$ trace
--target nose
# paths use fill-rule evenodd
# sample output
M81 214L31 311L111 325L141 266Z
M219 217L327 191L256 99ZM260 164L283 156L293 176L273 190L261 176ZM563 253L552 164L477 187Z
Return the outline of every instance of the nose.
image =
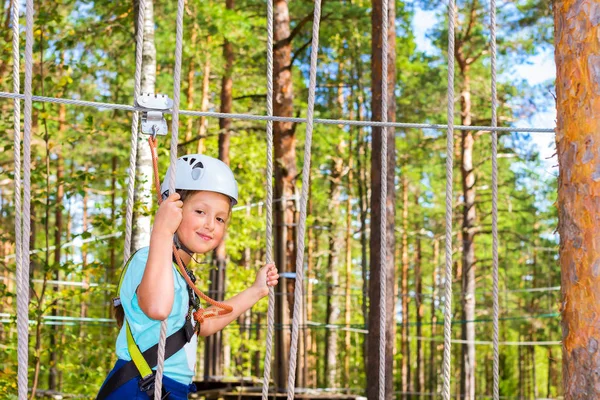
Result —
M211 231L214 229L214 221L212 217L207 215L205 218L204 223L205 228Z

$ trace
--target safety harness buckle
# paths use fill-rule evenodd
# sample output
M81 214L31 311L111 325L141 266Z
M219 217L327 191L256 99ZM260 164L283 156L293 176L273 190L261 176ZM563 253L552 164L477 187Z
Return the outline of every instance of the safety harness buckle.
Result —
M142 133L154 136L158 135L166 135L168 132L168 128L166 120L163 113L172 108L173 102L167 95L148 93L142 93L136 100L136 105L145 109L142 113L141 117L142 125L141 129Z
M145 392L151 399L154 398L155 382L155 374L154 370L153 373L146 376L140 379L138 384L140 391ZM165 400L169 398L170 392L166 392L163 387L161 395L161 399Z

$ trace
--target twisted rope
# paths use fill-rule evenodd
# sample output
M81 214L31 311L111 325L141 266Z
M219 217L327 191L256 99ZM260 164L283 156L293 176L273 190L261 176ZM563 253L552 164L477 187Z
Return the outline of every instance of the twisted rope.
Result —
M385 363L386 355L386 339L387 273L388 262L387 261L387 175L388 171L387 158L388 149L387 134L387 127L381 127L381 179L380 202L380 284L379 331L380 336L379 345L379 400L385 400L385 381L386 367ZM388 14L389 0L382 0L382 74L381 89L382 93L381 98L381 121L386 123L388 119L388 31L389 27Z
M455 0L449 0L448 11L449 24L448 33L448 56L447 119L448 126L447 133L446 166L446 210L445 215L446 219L445 244L445 280L444 295L445 299L444 312L444 342L443 365L443 390L442 392L443 400L450 400L451 335L452 335L451 319L452 315L452 226L453 180L454 114L454 67L455 27Z
M497 155L498 151L497 147L498 137L497 132L493 130L492 135L492 230L493 242L492 246L493 260L493 400L499 400L499 298L498 243L498 168ZM496 37L496 0L490 0L491 11L490 16L490 29L491 37L490 41L491 53L491 93L492 113L491 123L494 128L497 124L497 95L496 58L497 54Z
M125 229L124 262L127 262L130 256L131 248L132 228L136 165L139 118L139 111L134 108L132 119L131 131L130 148L128 187L126 206ZM145 0L139 0L136 39L136 62L134 78L134 104L136 104L137 99L140 94L141 88L141 74L142 64L144 23L146 7Z
M22 265L17 291L18 301L17 309L18 317L18 352L19 368L18 375L19 387L18 391L20 399L27 399L28 373L28 332L29 282L30 259L29 250L30 245L31 215L30 209L31 201L31 148L32 126L32 88L33 66L33 49L34 39L33 35L34 23L33 17L34 13L33 0L26 0L26 46L25 50L24 113L24 137L23 146L24 150L23 159L24 172L23 193L23 229L21 241L22 245L21 251Z
M175 193L175 188L177 155L177 149L179 125L179 115L181 82L182 56L183 30L183 20L185 0L179 0L178 5L176 25L176 42L175 55L174 78L174 89L172 116L172 131L171 136L170 159L169 193ZM157 356L157 364L155 385L154 400L160 400L162 397L162 382L164 367L164 360L167 331L167 318L161 322Z
M29 258L29 250L24 248L22 229L23 220L21 218L22 207L21 198L21 168L22 168L20 139L21 135L20 128L20 101L16 97L13 102L14 116L14 155L15 165L14 170L15 198L15 246L16 264L17 298L18 362L18 398L22 400L27 399L28 389L28 303L29 273L25 274L24 269L22 254L27 253ZM12 0L11 5L11 19L13 39L12 43L13 53L13 93L18 94L20 90L20 55L19 46L20 42L19 33L19 0Z
M267 141L267 169L266 188L267 192L266 205L266 263L273 263L273 157L273 120L268 120L266 125ZM264 364L264 369L262 393L262 400L268 400L269 383L270 379L273 341L275 300L274 288L270 286L268 300L267 325L266 350ZM267 114L270 118L273 114L273 5L272 0L267 0L267 105Z
M422 129L445 130L448 128L448 124L410 123L398 122L364 121L337 119L328 119L314 118L312 123L328 125L356 126L365 127L388 127L410 129ZM306 118L271 116L231 113L208 112L188 110L180 110L179 114L188 116L199 117L205 117L224 118L255 121L269 121L303 123L307 123ZM127 111L142 111L144 108L129 105L60 98L41 96L33 96L33 100L37 102L41 102L89 107L100 109L109 109ZM474 125L469 126L457 125L453 125L453 130L492 132L490 131L504 132L555 133L555 128L513 127L497 127ZM23 99L24 95L5 92L0 92L0 98L8 98L12 99L16 98ZM163 113L168 114L171 112L167 110Z
M295 375L296 369L299 323L301 315L301 304L303 296L303 277L304 267L303 263L304 257L306 221L307 213L307 203L309 193L312 137L313 131L316 84L317 65L317 61L319 41L319 33L321 10L321 0L315 0L313 22L310 64L309 94L308 101L304 159L302 174L302 188L300 204L300 210L298 230L296 264L296 274L294 294L294 304L291 345L288 375L287 400L294 400Z

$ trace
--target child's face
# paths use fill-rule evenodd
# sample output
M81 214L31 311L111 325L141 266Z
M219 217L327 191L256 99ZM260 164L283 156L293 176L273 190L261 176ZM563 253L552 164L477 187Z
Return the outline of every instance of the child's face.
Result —
M230 212L230 201L228 197L219 193L204 191L200 191L187 198L184 202L183 207L183 216L182 221L177 231L178 236L185 246L195 253L203 254L213 250L217 247L224 237Z

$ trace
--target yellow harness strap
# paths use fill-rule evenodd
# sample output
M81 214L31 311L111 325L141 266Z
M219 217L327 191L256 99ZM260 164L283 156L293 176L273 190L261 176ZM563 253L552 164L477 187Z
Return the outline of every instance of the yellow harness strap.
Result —
M124 320L126 329L128 350L131 358L140 373L141 378L145 378L153 373L152 369L148 364L143 356L141 351L136 343L134 339L129 325L125 315ZM124 277L129 266L130 262L133 257L133 254L126 264L122 271L117 292L120 296L120 292ZM175 269L181 274L178 268Z

